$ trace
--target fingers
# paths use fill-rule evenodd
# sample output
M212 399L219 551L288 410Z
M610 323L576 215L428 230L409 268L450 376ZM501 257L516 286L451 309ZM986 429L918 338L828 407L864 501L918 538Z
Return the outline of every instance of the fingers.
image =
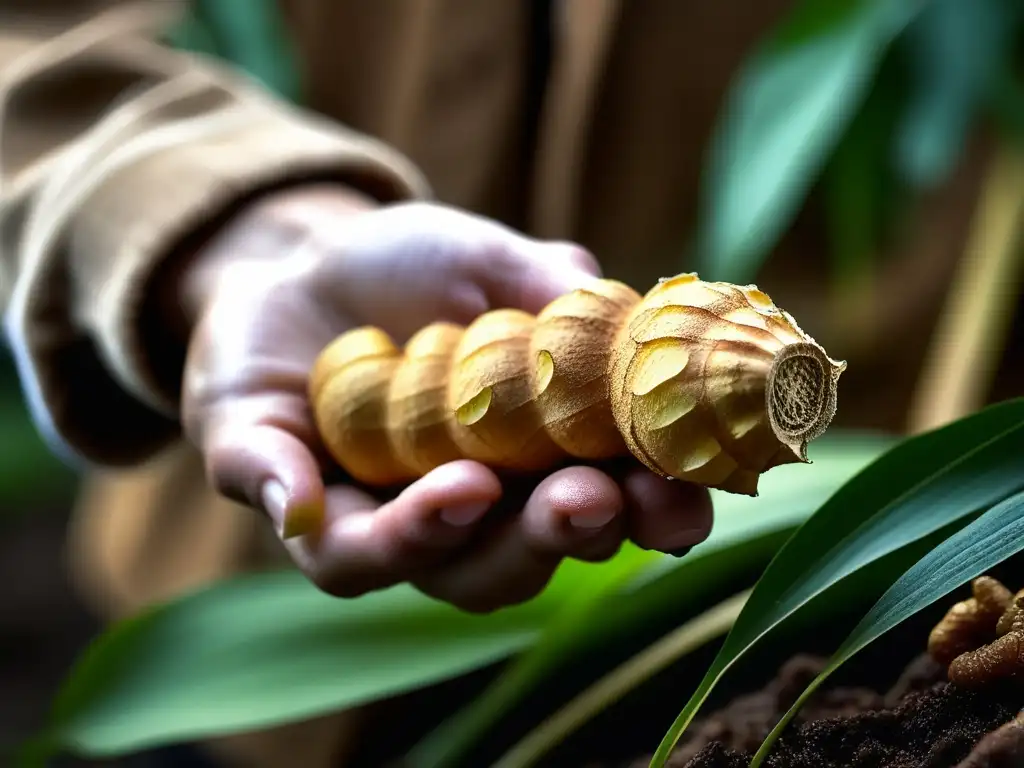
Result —
M327 593L348 598L408 580L426 593L471 612L486 612L530 599L545 587L563 557L597 562L613 556L627 536L642 547L680 555L709 536L713 513L708 491L689 484L664 480L639 467L624 470L618 480L593 467L570 467L551 474L532 489L521 507L513 504L510 515L495 522L496 507L504 491L494 472L476 462L460 461L444 465L407 487L395 499L382 505L366 493L351 487L332 488L326 498L317 461L302 440L277 426L261 424L215 433L207 450L208 472L218 492L267 512L297 564L314 583Z
M474 543L473 549L457 561L411 578L412 583L424 592L471 612L487 612L530 599L543 589L564 557L588 560L605 560L620 548L625 530L623 495L614 480L593 468L573 467L556 472L544 480L532 491L521 512L507 517L485 540Z
M326 303L339 302L354 322L379 325L403 340L427 323L443 319L464 325L491 308L518 308L535 314L556 297L587 284L601 275L597 260L584 248L574 243L533 239L490 219L426 202L391 206L350 223L334 245L343 256L326 264L323 271L310 276ZM398 283L407 287L405 291L392 290Z
M292 554L309 577L324 591L337 596L354 596L406 580L410 574L445 560L469 541L489 511L503 494L498 477L483 465L468 461L456 461L438 468L409 486L391 501L381 505L366 494L351 488L330 489L327 499L327 522L322 537L292 549Z
M541 481L520 508L498 521L495 507L504 492L498 479L488 468L474 462L458 461L440 467L413 484L387 504L379 505L369 496L353 488L330 489L327 496L327 522L322 537L288 545L292 555L307 576L322 590L338 597L352 597L408 580L428 594L472 612L488 611L527 600L543 589L563 557L603 561L618 551L625 534L625 500L619 487L608 475L588 467L565 468Z
M557 297L574 290L585 287L601 275L599 264L593 255L583 247L569 242L537 240L510 232L499 247L485 259L475 259L469 263L470 271L485 296L490 307L512 307L536 314Z
M692 547L708 538L712 530L713 512L710 495L706 489L692 484L658 477L643 467L626 469L622 476L622 485L629 513L629 537L638 545L645 548L682 556Z
M555 556L595 561L607 559L618 550L626 530L624 516L625 500L617 483L605 473L590 467L570 467L550 475L538 485L524 506L520 522L523 539L531 547Z
M543 590L564 557L597 562L614 556L627 536L646 548L676 553L704 540L710 533L712 518L710 498L704 488L660 479L644 469L626 469L620 481L593 467L572 467L553 473L531 490L521 506L514 503L514 489L505 489L506 515L497 507L504 491L492 471L475 462L459 461L443 466L413 484L392 501L380 506L366 494L351 488L331 489L328 495L328 522L323 536L316 541L290 544L295 559L316 585L333 596L351 597L406 581L427 594L473 613L488 612L528 600Z
M219 430L212 436L206 449L207 472L215 489L227 497L264 511L270 516L279 535L284 539L319 532L324 516L324 490L318 463L306 444L293 434L273 425L261 424L245 424L237 428Z

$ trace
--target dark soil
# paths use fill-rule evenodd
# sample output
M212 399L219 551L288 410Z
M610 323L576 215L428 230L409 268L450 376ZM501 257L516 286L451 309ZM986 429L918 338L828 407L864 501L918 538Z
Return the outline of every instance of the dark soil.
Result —
M808 702L765 762L766 768L998 768L1024 765L1024 723L1011 723L1024 705L1024 687L1010 687L984 692L969 692L945 682L944 670L924 655L910 665L895 685L884 695L867 688L847 687L826 688ZM745 768L767 733L823 667L823 659L799 655L785 664L775 679L760 692L736 698L728 706L691 726L668 763L674 768ZM630 768L647 768L649 756L631 763Z

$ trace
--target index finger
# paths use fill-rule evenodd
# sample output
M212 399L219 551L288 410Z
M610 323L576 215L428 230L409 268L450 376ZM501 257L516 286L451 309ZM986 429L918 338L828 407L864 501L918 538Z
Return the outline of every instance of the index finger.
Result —
M320 533L324 518L324 487L318 462L307 445L296 436L277 426L266 424L247 424L216 431L209 439L206 449L207 473L215 489L223 495L268 513L280 537L285 540L298 536Z

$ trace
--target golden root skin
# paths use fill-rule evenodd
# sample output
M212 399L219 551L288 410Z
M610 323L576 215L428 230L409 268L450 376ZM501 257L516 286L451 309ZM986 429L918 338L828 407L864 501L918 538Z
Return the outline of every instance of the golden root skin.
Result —
M966 688L981 689L1008 682L1019 685L1024 678L1024 590L1013 593L1003 584L991 576L981 575L972 582L972 597L952 606L930 633L928 645L929 656L947 667L947 677L951 683Z
M556 299L536 316L510 308L487 312L465 327L440 322L423 328L400 350L383 331L369 326L351 330L328 345L317 359L310 378L310 399L318 429L331 456L356 480L378 487L408 482L449 461L467 457L497 469L528 472L550 469L570 458L584 462L631 455L658 474L738 494L756 495L760 474L783 463L806 462L806 444L824 432L835 413L837 382L846 364L832 359L757 287L702 281L694 274L682 274L662 280L643 297L621 282L606 279Z
M981 576L972 581L972 597L953 605L942 619L930 632L928 640L928 653L939 663L948 665L965 652L974 650L998 633L998 625L1010 611L1014 597L1009 589L992 577Z

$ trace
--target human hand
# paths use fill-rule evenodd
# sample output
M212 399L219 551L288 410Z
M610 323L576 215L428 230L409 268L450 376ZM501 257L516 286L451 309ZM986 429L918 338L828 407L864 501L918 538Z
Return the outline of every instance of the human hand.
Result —
M618 462L604 467L572 466L539 478L509 480L477 462L462 460L443 465L386 500L353 484L324 484L325 470L331 466L312 419L307 392L308 373L321 349L345 330L361 325L377 325L401 343L427 323L443 320L464 324L491 308L514 307L534 313L561 294L586 284L600 271L593 257L575 244L532 240L486 219L437 205L418 203L381 207L339 188L316 187L280 193L251 206L198 252L182 275L180 296L191 333L183 384L183 420L188 437L203 451L211 484L224 495L266 512L295 562L315 585L333 595L350 597L405 581L427 594L473 612L489 611L531 598L543 588L563 558L599 561L613 556L627 537L643 547L676 553L707 538L713 514L707 492L689 484L662 480L635 462ZM296 537L304 521L322 516L325 528Z

